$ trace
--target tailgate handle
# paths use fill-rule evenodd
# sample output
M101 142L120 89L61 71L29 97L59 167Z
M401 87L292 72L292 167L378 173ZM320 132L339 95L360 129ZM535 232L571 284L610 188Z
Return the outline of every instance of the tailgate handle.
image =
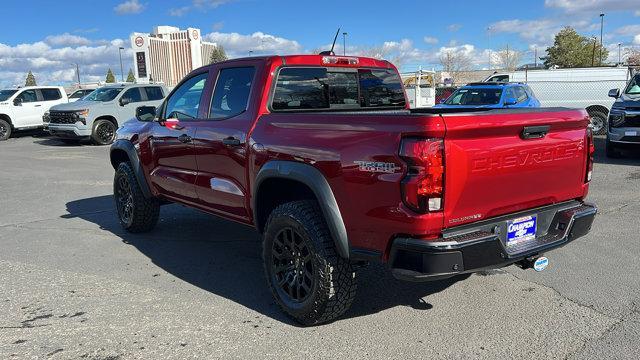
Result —
M540 126L530 126L524 127L524 128L521 134L521 138L524 139L540 139L545 137L548 132L550 128L550 125L544 125Z

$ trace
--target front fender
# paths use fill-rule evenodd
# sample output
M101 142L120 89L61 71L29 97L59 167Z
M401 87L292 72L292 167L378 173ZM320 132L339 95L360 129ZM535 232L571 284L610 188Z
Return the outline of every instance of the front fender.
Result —
M133 169L138 183L144 196L147 198L153 197L144 175L143 169L139 159L137 151L134 145L131 141L124 139L118 139L110 146L110 157L111 163L114 169L118 169L117 168L122 159L121 154L125 154Z

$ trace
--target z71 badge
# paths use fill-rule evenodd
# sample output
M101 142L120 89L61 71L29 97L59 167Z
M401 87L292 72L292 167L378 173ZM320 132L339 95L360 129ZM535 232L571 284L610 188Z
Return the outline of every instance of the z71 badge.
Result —
M394 173L401 168L394 163L381 162L361 161L354 161L354 163L358 165L360 171L370 172L377 173L377 172L384 173Z

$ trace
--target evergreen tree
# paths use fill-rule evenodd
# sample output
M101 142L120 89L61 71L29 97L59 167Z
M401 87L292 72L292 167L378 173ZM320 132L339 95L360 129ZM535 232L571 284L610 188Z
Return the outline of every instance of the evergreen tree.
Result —
M107 74L106 73L106 78L105 82L108 83L114 83L116 82L115 77L111 69L109 67Z
M563 68L586 67L602 65L608 57L609 51L600 45L596 38L591 38L578 34L572 27L566 27L556 34L554 43L551 47L547 48L547 56L545 60L545 67L557 66Z
M126 82L131 83L135 83L136 80L133 72L132 69L129 69L128 75L126 81Z
M36 80L34 75L33 75L31 71L29 71L26 78L25 85L26 86L37 86Z
M211 54L211 56L209 60L210 61L209 63L211 64L227 60L228 58L222 45L216 45L214 49Z

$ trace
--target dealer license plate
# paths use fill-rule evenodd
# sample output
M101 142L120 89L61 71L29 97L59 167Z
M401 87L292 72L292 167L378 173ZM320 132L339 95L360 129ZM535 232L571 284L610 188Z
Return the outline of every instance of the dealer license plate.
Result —
M532 215L511 220L507 222L507 231L506 246L512 246L524 242L532 240L536 238L537 220L536 215Z

